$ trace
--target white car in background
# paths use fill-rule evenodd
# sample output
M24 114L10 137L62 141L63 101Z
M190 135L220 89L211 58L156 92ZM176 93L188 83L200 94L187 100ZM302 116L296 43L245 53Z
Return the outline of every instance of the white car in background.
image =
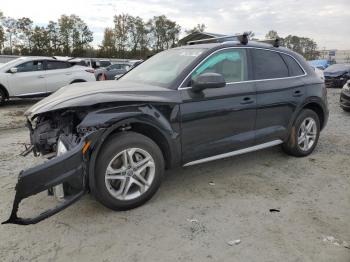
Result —
M0 66L0 105L4 103L7 99L14 97L25 98L46 96L56 91L62 87L74 83L81 82L96 81L93 69L84 66L74 65L68 61L63 61L48 57L22 57L1 65Z

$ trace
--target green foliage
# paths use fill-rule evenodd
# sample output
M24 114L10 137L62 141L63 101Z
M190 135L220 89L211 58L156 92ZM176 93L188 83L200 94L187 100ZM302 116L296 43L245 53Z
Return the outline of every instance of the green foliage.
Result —
M15 19L10 17L4 17L1 11L0 13L0 51L7 54L30 55L58 55L79 56L83 56L91 49L90 44L93 40L93 35L84 21L79 17L75 15L62 15L57 22L50 21L46 27L40 26L33 26L33 21L29 18L24 17L19 19Z
M186 35L187 34L191 34L197 32L204 32L206 28L206 25L204 24L197 24L195 27L189 30L185 30Z
M99 49L98 55L102 57L134 58L145 58L149 55L176 46L181 28L176 22L170 20L165 16L156 16L146 22L141 18L137 16L135 17L128 14L114 15L114 28L105 28L104 37Z

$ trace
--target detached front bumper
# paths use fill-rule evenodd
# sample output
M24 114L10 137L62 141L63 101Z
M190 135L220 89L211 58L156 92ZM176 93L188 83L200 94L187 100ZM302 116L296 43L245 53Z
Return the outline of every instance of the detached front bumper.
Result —
M86 160L84 156L83 150L86 145L84 138L81 142L69 151L62 155L56 157L42 164L21 172L18 178L18 182L16 186L16 193L11 214L9 219L2 224L10 223L24 225L35 224L57 213L71 205L83 196L87 189L86 182ZM74 181L76 192L75 194L65 198L64 201L54 208L48 210L33 218L22 218L17 216L19 205L22 200L26 198L52 188L58 185L69 182L70 181Z

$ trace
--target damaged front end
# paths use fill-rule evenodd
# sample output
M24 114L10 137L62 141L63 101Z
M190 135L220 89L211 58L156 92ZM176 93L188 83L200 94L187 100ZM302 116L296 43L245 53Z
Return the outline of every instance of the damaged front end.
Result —
M10 223L24 225L35 224L59 212L72 204L82 197L87 190L87 172L88 152L92 146L92 141L95 139L97 131L93 130L84 130L84 133L78 132L76 126L82 119L75 114L67 114L63 115L57 114L37 117L35 127L28 120L28 126L30 130L31 146L28 150L32 150L36 156L41 155L49 159L47 162L23 171L19 175L16 187L16 193L11 214L9 219L2 224ZM48 210L33 218L22 218L17 215L19 209L19 205L22 200L46 190L52 195L56 196L60 203L54 208Z

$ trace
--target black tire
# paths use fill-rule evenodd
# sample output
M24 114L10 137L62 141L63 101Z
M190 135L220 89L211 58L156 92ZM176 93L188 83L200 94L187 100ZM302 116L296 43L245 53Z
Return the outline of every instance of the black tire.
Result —
M0 90L0 106L4 105L6 100L6 96L5 92L1 89Z
M342 109L346 112L350 112L350 108L346 108L342 107Z
M161 150L154 141L147 137L138 133L132 132L122 132L112 136L106 141L101 149L97 158L95 172L95 185L93 190L93 194L100 203L113 210L126 210L138 207L150 199L157 191L160 186L163 176L165 167L164 160ZM105 175L107 168L114 157L120 152L132 147L136 147L146 151L150 154L154 161L155 171L153 180L148 189L142 194L135 199L127 200L121 200L114 197L108 190L105 181Z
M298 157L303 157L308 155L312 153L316 146L319 138L320 132L320 122L317 113L309 109L305 109L300 112L293 125L288 139L282 146L283 149L287 154ZM305 119L306 120L307 119L310 118L314 120L316 124L316 137L315 137L313 145L308 149L304 151L298 143L298 133L300 132L300 128Z

